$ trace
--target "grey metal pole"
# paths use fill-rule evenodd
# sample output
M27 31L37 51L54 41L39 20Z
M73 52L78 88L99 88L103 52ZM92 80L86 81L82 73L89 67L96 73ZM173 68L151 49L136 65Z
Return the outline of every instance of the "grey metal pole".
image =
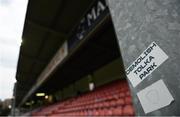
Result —
M132 86L132 81L131 83L128 79L131 90L133 96L133 100L136 112L136 115L180 115L180 72L179 73L180 67L180 8L180 0L107 0L118 40L120 48L120 51L122 56L125 69L127 69L148 47L154 41L164 52L168 56L168 60L162 61L166 58L162 58L160 54L156 56L163 59L156 61L163 62L158 67L158 68L151 72L145 72L150 74L143 79L136 87ZM139 98L137 95L137 93L152 85L160 79L164 82L170 93L175 100L168 105L148 113L145 113ZM163 100L159 99L158 103ZM135 65L131 70L136 67ZM141 70L139 68L139 73ZM141 64L141 62L138 63Z

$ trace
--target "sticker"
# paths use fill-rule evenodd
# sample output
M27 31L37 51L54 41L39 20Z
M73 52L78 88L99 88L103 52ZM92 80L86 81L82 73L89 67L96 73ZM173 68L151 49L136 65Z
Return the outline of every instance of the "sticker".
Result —
M164 107L169 105L174 99L170 93L168 89L164 83L163 80L160 80L156 82L144 89L137 93L137 95L139 99L144 111L147 114L148 113Z
M152 42L148 48L131 64L126 70L126 74L131 83L132 83L133 87L135 87L149 75L156 69L164 62L168 59L168 57L164 51L154 42Z

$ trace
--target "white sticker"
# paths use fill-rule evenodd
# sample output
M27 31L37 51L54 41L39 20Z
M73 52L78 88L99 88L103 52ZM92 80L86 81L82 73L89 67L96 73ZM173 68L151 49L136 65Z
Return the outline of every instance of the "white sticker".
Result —
M148 48L131 64L126 70L126 74L131 83L132 83L133 87L135 87L149 75L156 69L165 61L169 58L168 57L164 51L154 42L152 42Z
M137 93L137 95L139 99L144 111L147 114L148 113L156 110L169 105L174 99L167 88L163 81L164 80L160 80L158 81L144 89Z

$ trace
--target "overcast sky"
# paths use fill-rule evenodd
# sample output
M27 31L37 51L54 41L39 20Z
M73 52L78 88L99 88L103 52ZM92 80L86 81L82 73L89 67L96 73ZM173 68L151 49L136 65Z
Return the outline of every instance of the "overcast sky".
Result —
M12 97L14 84L16 82L15 78L17 62L18 59L19 49L21 41L22 34L25 17L25 16L27 5L28 0L0 0L0 99L3 100L7 98L11 98Z

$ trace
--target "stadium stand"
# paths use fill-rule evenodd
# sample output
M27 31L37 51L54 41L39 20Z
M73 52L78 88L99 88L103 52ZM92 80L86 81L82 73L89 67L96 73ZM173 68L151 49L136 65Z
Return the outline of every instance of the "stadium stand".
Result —
M135 114L129 89L121 56L109 10L105 1L106 0L98 0L86 1L82 0L74 1L68 0L64 1L54 0L56 1L44 0L37 1L35 0L29 0L23 34L23 43L21 46L16 76L17 82L17 86L14 88L15 106L21 113L15 115L34 116L66 116L70 117L77 116L134 116ZM94 85L95 89L89 92L91 82ZM37 96L38 93L43 93L45 96ZM44 16L40 16L43 14L47 14ZM48 20L44 22L45 18ZM49 26L46 24L53 24Z
M130 93L127 82L126 80L119 80L109 84L99 87L93 91L87 93L76 97L65 100L49 106L45 107L43 107L37 111L32 112L31 115L34 116L82 116L133 116L135 115L132 103L132 101Z

